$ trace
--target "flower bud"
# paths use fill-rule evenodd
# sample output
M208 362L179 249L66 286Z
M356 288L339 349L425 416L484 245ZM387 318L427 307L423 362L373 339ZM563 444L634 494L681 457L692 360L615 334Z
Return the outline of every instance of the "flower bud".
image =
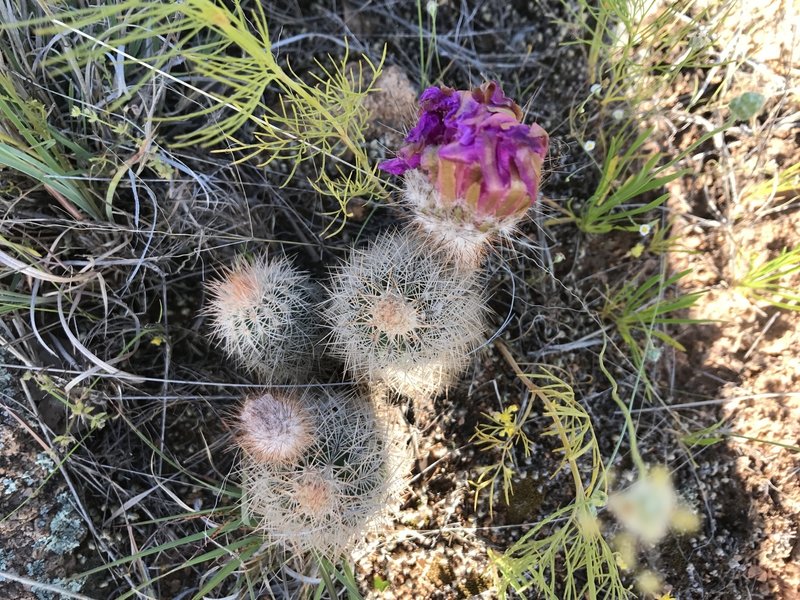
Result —
M381 163L380 168L396 175L406 174L406 199L414 210L418 223L429 232L443 233L439 228L462 229L460 234L475 238L476 243L482 243L496 233L508 233L536 200L543 162L548 146L548 134L539 126L521 124L522 112L519 106L505 95L495 82L488 82L471 91L457 91L447 87L427 89L420 98L420 111L418 123L409 133L396 158Z

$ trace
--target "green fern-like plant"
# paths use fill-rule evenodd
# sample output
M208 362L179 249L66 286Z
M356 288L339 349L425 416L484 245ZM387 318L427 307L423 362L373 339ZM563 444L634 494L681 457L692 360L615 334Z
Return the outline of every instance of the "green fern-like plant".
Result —
M310 180L315 189L338 200L341 214L346 217L348 199L358 195L382 196L386 193L365 151L363 134L367 113L362 101L380 73L381 66L365 58L355 68L349 64L349 51L326 66L318 63L322 75L313 75L310 82L303 81L291 68L280 65L272 51L268 25L262 4L255 2L253 12L246 12L239 0L228 4L217 0L188 0L178 3L164 3L152 0L132 0L83 9L68 9L37 20L0 27L38 24L47 32L69 37L72 47L52 56L46 64L50 77L78 65L94 64L101 70L109 54L123 58L127 68L136 72L136 80L129 83L125 92L109 108L120 107L131 95L157 76L176 83L201 107L158 119L162 122L181 123L201 118L205 124L189 128L174 139L175 146L220 146L244 152L244 160L255 158L261 167L279 159L290 164L287 182L302 162L315 159L316 174ZM256 123L254 138L243 141L236 137L246 123ZM267 91L275 91L277 100L267 101ZM178 72L173 65L184 63L184 71Z
M602 534L596 514L607 503L607 482L604 464L589 415L575 398L572 387L545 367L534 373L525 373L505 345L498 342L497 347L535 399L543 403L545 416L551 419L551 426L544 434L558 438L563 458L557 472L564 467L570 474L575 492L575 501L550 514L527 532L502 555L490 551L490 557L497 570L496 584L499 597L506 598L510 589L520 595L532 589L550 600L571 600L585 597L622 600L631 597L620 577L615 554ZM583 461L588 461L590 469L586 470Z
M499 452L500 456L499 460L492 464L481 468L477 479L470 482L474 489L474 502L476 509L481 492L488 490L489 513L493 515L494 498L498 480L501 480L504 500L509 505L509 497L513 490L512 482L514 473L516 446L521 447L525 457L530 455L531 441L524 428L531 415L533 403L525 402L522 408L514 404L491 414L484 414L488 421L478 425L471 440L483 451L493 450Z
M615 553L601 533L594 514L598 508L598 501L589 500L575 503L550 514L501 555L489 552L498 572L498 592L501 598L507 598L509 588L521 596L527 591L533 589L549 600L560 600L584 598L599 598L622 600L633 597L621 580ZM557 582L562 582L563 589L557 594ZM562 523L547 533L556 523Z

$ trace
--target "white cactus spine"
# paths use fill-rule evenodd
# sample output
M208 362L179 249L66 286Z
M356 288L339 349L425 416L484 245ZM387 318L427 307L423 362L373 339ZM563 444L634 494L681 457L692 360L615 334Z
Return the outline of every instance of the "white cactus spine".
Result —
M301 452L290 461L265 460L245 444L241 463L243 472L243 514L271 539L289 550L300 554L311 551L333 559L348 551L369 529L379 522L404 487L410 461L404 437L373 403L353 392L315 386L292 398L291 402L302 414L302 427L313 423L313 429ZM241 433L239 438L260 435L264 432ZM241 419L241 427L246 429L251 422ZM269 392L265 395L277 398L281 392Z

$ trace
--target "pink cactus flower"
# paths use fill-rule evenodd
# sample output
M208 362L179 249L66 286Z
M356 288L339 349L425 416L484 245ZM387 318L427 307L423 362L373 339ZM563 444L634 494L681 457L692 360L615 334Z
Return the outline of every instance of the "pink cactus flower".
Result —
M420 98L420 113L418 123L406 136L406 144L397 152L397 158L381 163L380 168L390 173L406 176L406 197L424 229L434 233L447 233L446 238L456 236L483 245L486 240L498 233L506 233L515 226L536 199L543 161L548 149L548 134L539 126L521 124L522 112L519 106L505 95L496 82L490 81L471 91L457 91L447 87L426 89ZM440 232L439 227L451 228L455 225L456 231Z

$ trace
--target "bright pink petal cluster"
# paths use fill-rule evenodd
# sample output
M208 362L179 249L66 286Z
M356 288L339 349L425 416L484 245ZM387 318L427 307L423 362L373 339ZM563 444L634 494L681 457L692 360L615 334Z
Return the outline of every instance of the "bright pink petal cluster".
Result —
M430 87L420 96L419 121L408 135L396 158L381 163L380 169L398 175L418 168L434 186L444 206L462 206L476 224L488 219L496 221L523 214L536 199L543 161L548 149L548 134L539 126L521 124L522 112L519 106L505 95L496 82L490 81L471 91L458 91L445 87Z

